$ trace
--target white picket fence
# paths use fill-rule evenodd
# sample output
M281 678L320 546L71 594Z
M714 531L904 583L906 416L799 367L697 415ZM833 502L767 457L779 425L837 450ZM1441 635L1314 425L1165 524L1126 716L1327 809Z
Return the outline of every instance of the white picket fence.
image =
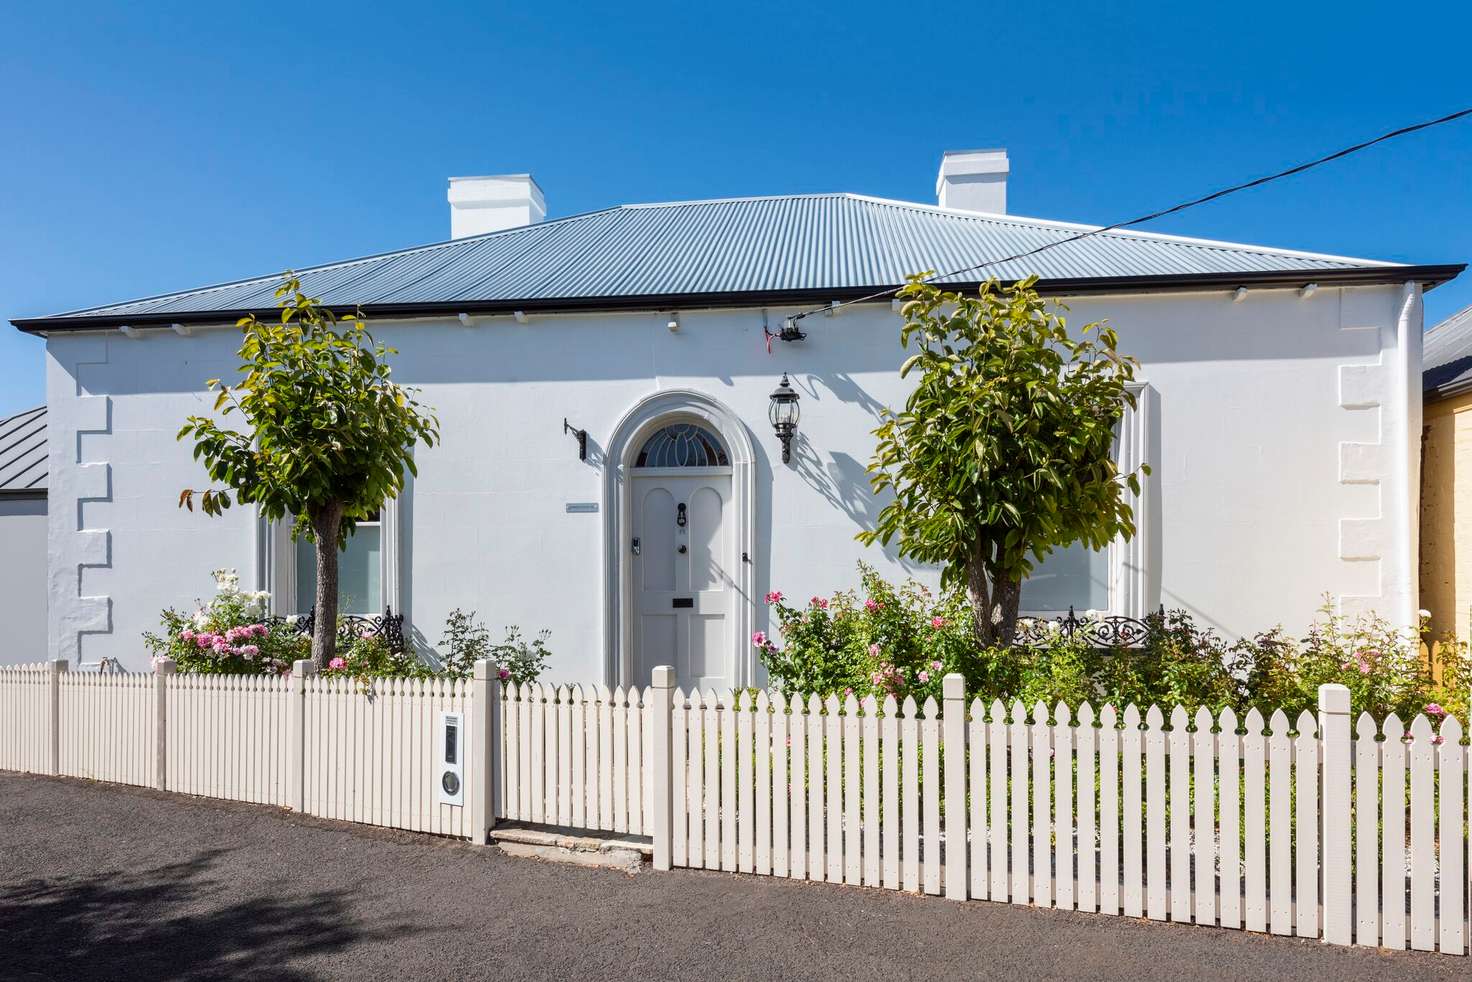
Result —
M157 680L153 674L58 673L59 773L118 783L152 786L157 782L158 757L155 736L158 719Z
M64 662L0 668L0 768L146 786L200 796L291 807L318 816L460 837L472 837L472 819L464 805L440 804L436 797L436 727L440 712L459 712L467 723L475 723L469 682L385 679L368 683L309 675L303 662L290 677L174 674L170 663L149 674L68 672ZM467 739L461 760L469 781L480 751Z
M569 686L553 687L531 683L521 688L511 682L504 687L502 710L504 729L498 755L502 789L497 819L648 835L644 817L652 808L651 755L645 751L653 743L653 713L646 708L652 689Z
M0 769L40 773L49 772L58 744L55 722L57 705L53 697L52 675L54 671L52 662L0 667Z
M943 701L785 698L779 693L677 691L670 668L656 668L651 687L499 685L493 664L479 662L473 681L378 680L372 684L311 676L304 662L290 678L156 675L69 675L63 663L0 669L0 768L80 776L293 808L310 814L484 841L498 820L648 836L657 869L684 866L1171 921L1360 944L1464 954L1468 951L1469 873L1467 810L1472 788L1460 721L1358 717L1352 732L1348 690L1324 686L1317 714L1246 714L1079 707L967 702L960 676L947 677ZM461 714L464 805L441 804L440 713Z
M377 679L370 688L352 679L309 677L305 684L306 745L303 808L309 815L457 837L474 837L466 807L438 803L435 790L441 771L436 766L436 726L440 712L470 713L468 683L438 679ZM465 740L465 774L469 774L479 750L470 739Z
M965 702L960 676L951 676L944 704L808 697L788 702L779 694L672 693L669 864L1139 917L1361 944L1467 953L1467 754L1458 720L1445 718L1438 734L1423 715L1407 728L1392 715L1381 728L1362 715L1351 738L1347 689L1324 687L1318 716L1304 712L1294 724L1279 710L1266 725L1256 709L1244 717L1174 707L1168 720L1157 707L1095 710ZM657 809L662 780L654 775Z

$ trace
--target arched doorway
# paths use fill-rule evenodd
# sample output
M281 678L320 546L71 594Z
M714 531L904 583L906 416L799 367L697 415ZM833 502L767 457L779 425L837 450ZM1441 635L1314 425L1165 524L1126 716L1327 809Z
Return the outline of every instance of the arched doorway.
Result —
M702 393L671 390L642 401L619 424L607 450L606 482L608 678L614 684L647 686L654 665L673 664L681 688L727 688L750 684L755 669L750 645L752 560L752 448L746 429L729 409Z

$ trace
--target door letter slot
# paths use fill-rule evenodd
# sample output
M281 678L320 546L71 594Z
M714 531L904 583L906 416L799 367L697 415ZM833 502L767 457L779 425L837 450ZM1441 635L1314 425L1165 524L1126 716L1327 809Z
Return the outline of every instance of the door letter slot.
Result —
M693 597L677 597L672 600L672 608L693 608Z

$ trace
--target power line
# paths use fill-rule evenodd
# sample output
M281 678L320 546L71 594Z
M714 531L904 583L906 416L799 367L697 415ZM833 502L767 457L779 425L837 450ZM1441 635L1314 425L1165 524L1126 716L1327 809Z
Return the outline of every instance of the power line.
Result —
M1104 233L1136 226L1216 200L1238 192L1262 186L1277 180L1302 173L1319 166L1364 150L1382 142L1457 120L1472 115L1472 106L1438 118L1403 127L1276 173L1222 189L1200 197L1132 219L1078 233L1024 252L929 276L924 279L948 278L1023 259L1060 246ZM846 306L876 300L897 293L899 287L882 290L870 295L803 311L788 319L790 324L820 312L829 313Z

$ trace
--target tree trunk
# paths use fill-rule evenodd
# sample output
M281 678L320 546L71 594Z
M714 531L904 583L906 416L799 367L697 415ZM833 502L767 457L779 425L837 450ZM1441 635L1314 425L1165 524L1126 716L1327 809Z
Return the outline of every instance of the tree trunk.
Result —
M974 629L977 639L988 648L1011 645L1015 634L1020 598L1020 580L998 579L989 573L990 543L979 542L973 548L971 557L967 564L967 588L973 607Z
M996 582L993 587L993 601L997 608L996 633L995 643L1000 646L1010 646L1014 639L1019 610L1021 581L1013 579Z
M979 542L973 546L971 556L966 567L967 587L973 610L973 630L978 641L988 648L995 643L995 627L992 616L991 584L986 570L986 562L989 552L988 544Z
M315 538L316 569L315 610L311 654L314 667L320 671L336 656L339 578L339 559L338 536L344 508L340 502L332 502L310 517Z

